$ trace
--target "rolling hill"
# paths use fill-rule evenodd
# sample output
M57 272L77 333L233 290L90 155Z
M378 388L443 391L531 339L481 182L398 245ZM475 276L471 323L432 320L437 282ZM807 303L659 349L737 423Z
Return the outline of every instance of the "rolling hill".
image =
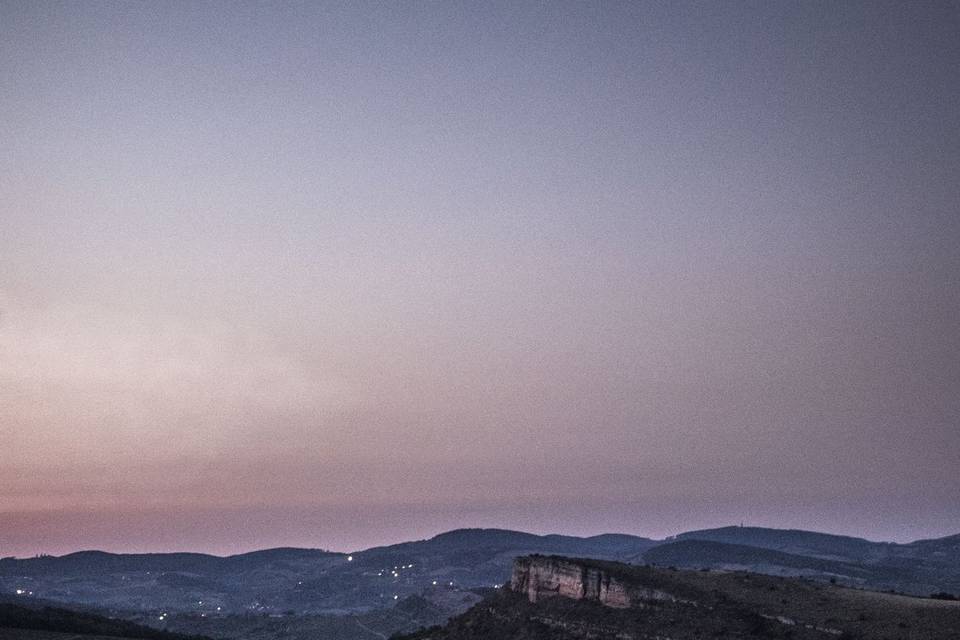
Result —
M481 594L509 580L515 557L535 554L565 556L669 567L747 571L782 577L798 577L874 590L890 590L920 595L942 592L960 593L960 535L899 545L813 532L742 527L687 532L663 541L621 534L607 534L590 537L533 534L499 529L458 529L427 539L367 549L348 554L313 549L277 548L226 557L189 553L157 554L114 554L92 551L63 556L0 560L0 601L92 608L98 612L161 629L226 638L338 640L342 638L379 638L442 622L477 603Z
M875 590L893 590L915 595L928 595L937 591L960 592L960 535L903 544L867 541L863 539L796 530L784 530L747 527L727 527L718 529L682 533L630 559L634 562L691 568L740 569L776 575L805 576Z

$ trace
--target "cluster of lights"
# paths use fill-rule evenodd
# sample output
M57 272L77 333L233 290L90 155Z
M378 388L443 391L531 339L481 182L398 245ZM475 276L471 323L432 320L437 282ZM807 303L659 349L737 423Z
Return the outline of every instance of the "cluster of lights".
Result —
M400 573L399 572L404 569L410 568L414 565L405 565L398 567L394 567L392 570L384 569L378 572L377 576L382 577L384 573L388 571L394 577L399 577Z
M14 592L18 595L28 595L32 596L33 595L33 591L29 591L21 588L17 588Z
M414 568L414 564L395 566L391 569L393 570L385 569L378 572L378 577L383 576L384 573L389 571L393 577L399 577L399 572L403 570L410 569Z
M386 574L394 578L399 578L401 570L412 569L416 565L412 564L400 565L395 566L391 569L387 568L382 569L376 573L377 577L382 577ZM431 581L431 586L437 586L440 584L437 579ZM450 581L447 583L449 587L454 587L455 585L454 581ZM395 600L399 599L399 595L394 594L393 599ZM498 588L499 585L494 585L494 588ZM384 597L382 593L380 597Z
M165 612L161 614L158 619L161 621L164 621L168 614Z

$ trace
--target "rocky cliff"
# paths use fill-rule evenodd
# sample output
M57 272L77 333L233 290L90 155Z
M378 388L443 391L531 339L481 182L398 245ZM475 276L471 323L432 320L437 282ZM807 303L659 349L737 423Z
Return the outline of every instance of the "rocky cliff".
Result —
M787 640L822 640L840 637L877 640L960 640L960 603L851 589L804 580L742 572L688 571L650 566L629 565L592 559L533 555L516 559L509 589L497 590L476 606L440 627L422 630L400 640L596 640L601 637L622 640L697 640L708 638Z
M587 564L573 559L551 556L534 556L516 558L514 565L510 587L514 592L525 594L530 602L534 603L546 597L560 596L577 600L593 600L610 607L625 608L646 600L677 601L674 596L658 589L645 588L627 584L611 572L591 563Z

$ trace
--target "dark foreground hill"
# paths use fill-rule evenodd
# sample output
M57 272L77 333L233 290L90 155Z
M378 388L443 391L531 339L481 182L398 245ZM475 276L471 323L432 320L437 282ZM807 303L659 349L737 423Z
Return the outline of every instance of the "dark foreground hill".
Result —
M501 590L447 624L401 637L405 640L568 640L592 638L691 640L695 638L754 638L807 640L827 638L893 640L952 640L960 637L960 602L948 602L857 590L796 579L737 572L683 571L581 559L536 556L518 559L509 588Z
M172 633L135 624L129 621L113 619L91 613L72 611L54 607L29 608L7 603L0 603L0 634L5 638L28 638L41 637L47 634L67 634L71 637L79 636L84 639L90 636L136 639L141 640L209 640L198 636Z

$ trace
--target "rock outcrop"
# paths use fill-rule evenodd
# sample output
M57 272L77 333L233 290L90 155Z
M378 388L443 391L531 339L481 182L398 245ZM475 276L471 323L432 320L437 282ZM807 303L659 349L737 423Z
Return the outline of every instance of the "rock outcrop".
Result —
M602 569L581 564L573 560L555 557L529 556L516 559L511 580L511 591L526 594L530 602L536 602L545 597L559 596L579 600L584 599L597 601L606 606L624 608L631 606L633 599L630 592L625 584ZM654 598L658 596L671 599L668 594L651 594L647 596Z
M957 603L862 591L797 579L742 572L693 571L618 563L588 558L530 555L515 560L510 588L492 592L483 602L438 628L426 629L398 640L511 640L536 638L546 640L699 640L705 638L764 638L768 640L827 640L845 637L879 640L960 640L960 608Z

